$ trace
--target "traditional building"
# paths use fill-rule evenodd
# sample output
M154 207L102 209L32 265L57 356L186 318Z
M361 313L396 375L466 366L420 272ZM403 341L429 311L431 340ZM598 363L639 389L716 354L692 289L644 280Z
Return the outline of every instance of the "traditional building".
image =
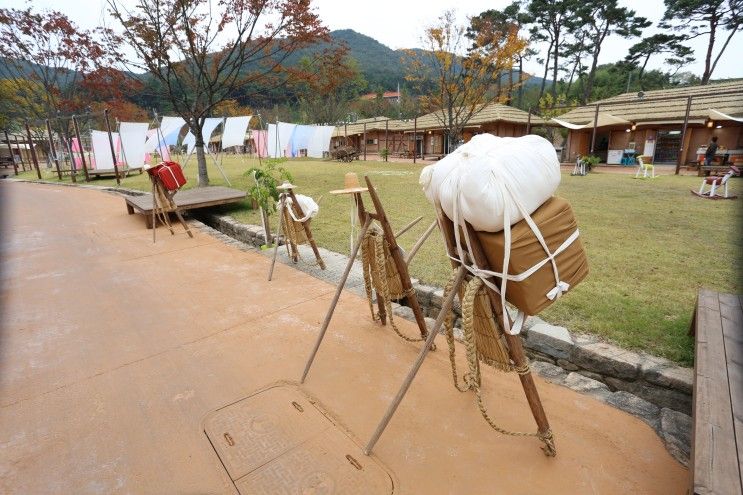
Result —
M717 135L720 159L732 161L743 160L743 79L705 85L623 94L574 109L560 116L557 121L569 129L565 157L571 162L580 156L594 154L607 164L633 163L632 157L638 155L651 156L655 164L670 164L679 166L698 163L712 137Z
M390 156L412 158L414 154L422 158L428 157L434 158L443 156L449 152L442 123L443 115L440 111L423 115L413 119L401 120L393 120L382 117L359 120L353 123L337 126L332 139L331 149L344 145L351 145L363 153L377 155L386 148ZM489 133L497 136L514 137L525 135L535 126L552 125L557 124L545 122L542 118L519 109L501 104L492 104L485 107L470 118L463 131L463 141L467 142L474 134Z

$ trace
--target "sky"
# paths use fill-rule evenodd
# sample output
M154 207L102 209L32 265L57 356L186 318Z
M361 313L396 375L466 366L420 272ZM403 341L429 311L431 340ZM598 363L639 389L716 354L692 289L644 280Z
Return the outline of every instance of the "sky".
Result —
M323 21L331 30L351 29L371 37L393 49L419 47L421 35L426 27L434 23L443 12L454 7L460 22L465 23L467 18L488 9L502 9L512 0L463 0L456 2L445 0L406 1L402 0L376 0L372 2L350 2L346 0L311 0ZM29 3L36 8L51 8L62 11L82 27L93 28L107 18L104 12L105 0L33 0ZM712 78L743 77L743 66L739 62L743 49L743 32L739 32L733 38L716 68ZM614 35L606 40L599 58L599 63L616 62L626 55L629 47L640 39L627 40ZM634 9L638 15L645 17L657 24L664 12L663 0L619 0L621 5ZM698 38L689 43L695 52L696 62L682 69L702 76L706 46L706 38ZM664 56L660 55L650 59L649 68L662 68ZM524 66L530 73L541 74L540 66L534 60ZM20 0L0 0L0 7L20 7ZM645 37L660 31L654 26L645 30ZM134 0L126 0L127 4Z

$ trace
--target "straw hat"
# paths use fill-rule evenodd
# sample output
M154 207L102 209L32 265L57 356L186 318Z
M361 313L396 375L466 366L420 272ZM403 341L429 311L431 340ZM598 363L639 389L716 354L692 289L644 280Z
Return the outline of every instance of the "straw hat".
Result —
M344 177L344 189L330 191L331 194L347 194L358 193L368 191L368 188L360 186L359 180L357 174L353 172L347 172Z
M285 180L281 185L277 186L277 189L282 190L296 189L298 187Z

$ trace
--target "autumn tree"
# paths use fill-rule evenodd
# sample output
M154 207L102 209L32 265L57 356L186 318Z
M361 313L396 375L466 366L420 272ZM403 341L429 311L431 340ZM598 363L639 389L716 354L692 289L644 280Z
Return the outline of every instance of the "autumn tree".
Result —
M618 5L618 0L584 0L577 9L579 20L587 34L586 38L589 45L589 53L591 57L591 65L584 82L583 89L582 103L586 104L591 98L599 56L606 38L611 35L616 35L626 38L639 37L643 29L652 24L645 17L637 16L635 11Z
M111 33L101 28L91 31L81 29L63 13L51 10L36 12L29 7L25 9L0 8L0 57L4 58L0 69L0 76L17 87L19 95L29 81L43 88L43 93L33 92L34 104L27 107L35 112L28 117L42 119L56 114L78 111L87 104L86 99L79 97L83 90L82 81L87 77L95 77L94 72L102 67L110 66L118 55L114 47L104 40L117 41Z
M707 47L705 55L705 67L701 80L702 85L708 83L722 55L728 46L732 38L743 26L743 0L664 0L666 8L662 22L661 27L673 30L682 34L685 40L701 37L707 37ZM722 36L724 40L721 47L718 43L718 36Z
M31 115L39 115L43 114L43 108L40 102L44 101L44 88L39 84L30 80L26 80L0 79L0 129L5 129L15 131L22 131L24 121Z
M505 37L514 29L518 32L531 21L530 16L521 10L521 1L514 1L502 10L491 9L483 12L471 18L470 25L467 29L467 35L470 39L477 40L481 43L487 42L492 36ZM515 58L511 63L512 68L508 73L508 83L506 93L506 102L510 104L513 98L513 89L518 88L520 105L523 98L523 64L526 59L537 53L526 46L524 49L514 54ZM514 80L514 66L518 66L519 81ZM500 93L502 74L497 81Z
M160 82L161 98L169 102L174 112L184 118L195 137L199 187L209 183L202 131L205 120L217 104L232 97L239 88L256 87L259 81L263 88L283 84L283 64L290 55L300 48L328 38L328 31L322 25L309 0L222 0L218 2L207 0L138 0L133 7L121 0L107 0L113 16L122 24L124 37L136 54L136 59L129 62Z
M426 96L419 97L423 108L433 112L440 123L446 137L446 150L461 138L464 128L475 113L499 98L492 83L500 74L513 68L513 61L526 45L526 41L518 36L518 30L514 27L506 32L499 31L476 37L470 46L465 27L457 23L453 11L446 11L433 26L426 29L422 38L423 50L418 52L408 52L407 79L416 85L431 80L435 88Z
M360 73L357 62L348 55L348 46L342 45L326 49L301 59L297 67L291 70L293 87L297 97L299 108L306 120L315 123L334 123L343 120L348 113L351 103L358 98L360 93L366 86L366 81Z
M682 67L694 61L693 52L689 47L683 45L684 38L682 36L665 33L658 33L642 40L631 47L628 54L625 58L626 62L639 67L638 81L642 90L643 78L648 62L652 56L664 54L666 55L665 63L677 68L674 74Z

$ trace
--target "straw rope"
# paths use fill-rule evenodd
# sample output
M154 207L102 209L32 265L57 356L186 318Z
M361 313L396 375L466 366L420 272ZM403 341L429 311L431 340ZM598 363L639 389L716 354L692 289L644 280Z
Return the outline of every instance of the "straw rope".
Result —
M391 300L414 295L413 289L403 290L400 275L392 259L388 245L381 230L376 226L371 226L363 238L361 246L362 266L365 291L371 315L375 321L381 320L381 316L374 311L372 289L376 292L377 298L381 299L393 330L399 337L409 342L419 342L425 340L421 337L414 338L404 335L398 328L394 321Z
M509 357L507 345L501 333L495 326L493 312L482 281L479 277L474 277L465 285L464 292L459 294L462 301L462 318L468 370L462 377L462 385L457 372L453 327L454 316L452 309L444 320L445 333L447 341L454 385L460 392L475 391L477 406L482 416L492 429L503 435L537 437L545 444L545 451L553 455L555 451L553 435L551 430L533 433L507 430L496 423L489 413L484 401L481 385L480 361L502 372L514 372L522 376L531 372L527 361L521 366L516 366ZM456 271L454 271L444 290L444 299L452 292Z

